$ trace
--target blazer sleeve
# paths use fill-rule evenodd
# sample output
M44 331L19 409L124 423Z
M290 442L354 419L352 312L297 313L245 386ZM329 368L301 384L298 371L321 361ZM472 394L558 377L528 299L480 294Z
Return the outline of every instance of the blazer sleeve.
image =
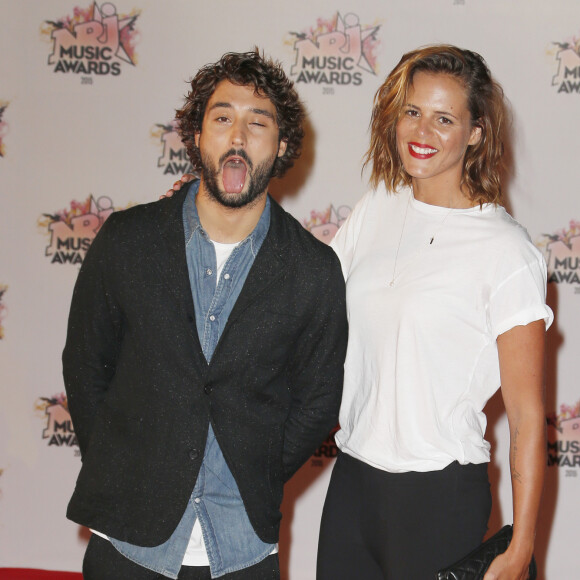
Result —
M90 438L96 410L106 394L115 372L122 334L121 312L114 298L114 293L108 280L111 270L108 266L108 261L112 258L110 251L114 246L112 239L118 215L112 214L104 224L93 241L85 257L74 288L69 316L66 341L62 357L63 367L63 375L69 409L82 457L86 451Z
M327 253L326 272L321 267L312 281L317 289L310 289L318 297L314 315L298 340L291 364L291 389L292 403L285 427L283 458L284 478L286 482L311 455L337 424L341 398L348 332L345 295L345 285L339 261L333 251Z

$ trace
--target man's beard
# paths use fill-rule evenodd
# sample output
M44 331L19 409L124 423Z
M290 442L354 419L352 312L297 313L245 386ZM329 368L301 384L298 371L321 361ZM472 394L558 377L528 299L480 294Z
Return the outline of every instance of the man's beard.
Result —
M257 166L255 170L253 164L244 150L238 150L232 149L220 157L217 169L213 164L208 155L201 154L201 172L205 188L210 197L225 207L234 208L240 208L252 203L266 190L272 175L275 158L272 160L266 160ZM246 161L247 167L249 182L247 191L238 194L225 192L220 186L219 179L219 169L227 158L233 156L238 156Z

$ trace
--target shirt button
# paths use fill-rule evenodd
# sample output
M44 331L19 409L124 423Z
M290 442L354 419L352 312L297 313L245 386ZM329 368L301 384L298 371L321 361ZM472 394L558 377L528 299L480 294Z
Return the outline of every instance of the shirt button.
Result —
M227 272L224 276L225 279L228 280L230 279L230 276Z
M198 497L194 499L195 503L198 504L201 502L201 499Z
M206 274L209 276L211 276L213 273L212 269L208 268L206 271Z
M205 394L210 395L213 389L213 387L209 384L205 386L204 389Z
M212 314L209 318L211 322L215 321L215 316L213 315Z
M199 454L197 450L193 449L189 451L189 456L191 460L195 460L198 456Z

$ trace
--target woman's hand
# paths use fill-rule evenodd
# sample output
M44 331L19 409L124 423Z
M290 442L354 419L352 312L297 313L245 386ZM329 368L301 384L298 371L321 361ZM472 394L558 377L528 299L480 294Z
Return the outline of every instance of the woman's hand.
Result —
M495 558L484 576L484 580L527 580L528 576L529 564L531 560L531 555L529 558L512 554L509 549Z
M179 191L182 185L191 181L196 178L196 176L188 173L183 175L180 179L173 184L172 188L168 190L165 194L161 195L159 199L162 199L166 197L172 197L175 192Z

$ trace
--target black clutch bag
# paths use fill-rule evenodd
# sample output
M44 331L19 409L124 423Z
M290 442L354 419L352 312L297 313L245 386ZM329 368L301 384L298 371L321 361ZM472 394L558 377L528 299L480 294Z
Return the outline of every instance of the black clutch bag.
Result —
M512 538L513 529L511 525L506 525L501 530L484 542L469 554L453 564L437 572L437 580L482 580L487 570L496 556L506 551ZM537 574L537 567L533 555L529 568L529 580L536 580Z

